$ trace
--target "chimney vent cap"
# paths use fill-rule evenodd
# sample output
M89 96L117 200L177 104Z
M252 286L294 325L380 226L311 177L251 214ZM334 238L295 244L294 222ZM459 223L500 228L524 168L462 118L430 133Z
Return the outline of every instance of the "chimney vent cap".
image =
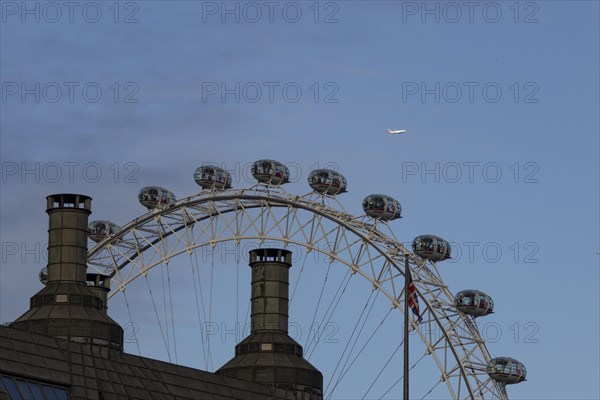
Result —
M65 193L60 194L53 194L46 197L47 203L47 211L54 209L64 208L68 208L83 209L91 212L91 202L92 198L89 196L81 194Z

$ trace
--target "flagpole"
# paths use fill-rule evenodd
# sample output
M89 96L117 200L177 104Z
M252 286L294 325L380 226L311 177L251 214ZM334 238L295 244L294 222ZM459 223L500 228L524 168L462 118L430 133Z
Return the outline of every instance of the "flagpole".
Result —
M409 400L409 367L408 369L409 361L409 326L408 322L409 316L409 254L405 254L405 287L404 291L405 295L405 303L404 312L405 316L404 321L404 369L403 392L403 400Z

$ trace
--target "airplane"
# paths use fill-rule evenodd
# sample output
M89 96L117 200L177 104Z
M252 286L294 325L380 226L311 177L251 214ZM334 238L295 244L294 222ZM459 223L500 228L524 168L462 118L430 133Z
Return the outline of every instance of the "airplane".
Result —
M387 129L387 132L390 134L399 134L407 132L407 130L397 130Z

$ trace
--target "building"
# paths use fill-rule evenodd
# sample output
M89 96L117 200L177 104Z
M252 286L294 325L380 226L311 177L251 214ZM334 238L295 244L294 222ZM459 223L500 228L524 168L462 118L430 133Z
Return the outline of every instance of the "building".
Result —
M88 216L91 212L91 197L74 194L55 194L47 197L47 212L49 216L48 265L44 288L30 298L30 309L7 327L0 327L0 399L75 399L98 400L127 399L228 399L322 400L323 377L319 371L304 359L302 347L288 335L288 271L291 266L291 251L276 249L257 249L250 252L250 265L252 269L252 293L251 334L236 346L234 358L213 373L125 353L123 349L123 328L108 315L106 304L110 279L104 275L87 273Z

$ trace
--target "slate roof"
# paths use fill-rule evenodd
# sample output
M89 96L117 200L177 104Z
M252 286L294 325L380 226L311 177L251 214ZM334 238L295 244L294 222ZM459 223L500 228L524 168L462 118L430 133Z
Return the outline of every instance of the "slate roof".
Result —
M101 351L100 347L25 332L0 325L0 373L11 375L69 387L70 399L101 400L184 400L188 399L213 400L294 400L293 393L268 386L218 375L208 372L112 350L106 355L106 348ZM0 388L0 400L9 399Z

